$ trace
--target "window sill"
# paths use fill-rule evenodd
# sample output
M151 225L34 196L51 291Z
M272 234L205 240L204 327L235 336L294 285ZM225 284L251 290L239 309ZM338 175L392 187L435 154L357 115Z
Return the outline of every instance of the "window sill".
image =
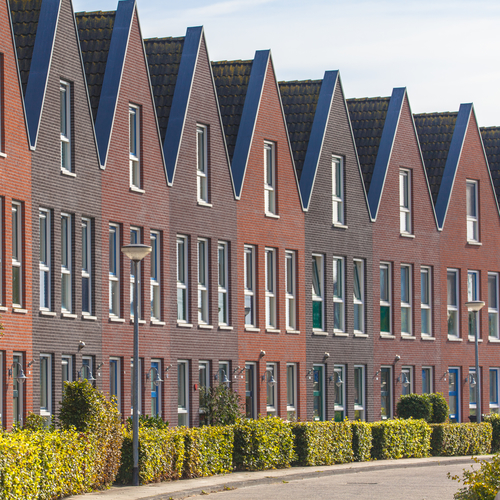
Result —
M87 314L82 314L82 315L81 319L87 321L97 321L97 318L98 317Z
M494 337L489 337L488 340L488 342L493 343L500 343L500 338Z
M396 337L395 335L388 333L380 333L380 338L385 339L395 339Z
M400 237L414 239L415 237L415 235L410 233L400 233Z
M281 333L281 330L279 329L271 328L267 328L266 326L266 333L272 333L277 334Z
M12 311L13 313L22 314L27 314L29 310L18 307L13 307Z
M300 331L291 329L287 329L286 332L287 334L291 334L298 335L300 334Z
M72 313L66 312L62 312L61 314L61 318L72 319L76 319L77 317L77 315Z
M251 332L255 332L257 333L261 331L260 328L255 327L251 326L245 326L245 331Z
M361 332L354 332L353 336L355 337L364 338L369 338L369 335Z
M138 324L142 325L146 324L146 320L142 319L139 319L138 322ZM134 319L132 316L130 319L130 324L134 325Z
M334 331L333 336L342 337L348 337L349 335L348 333L344 332L338 332Z
M461 342L464 340L461 338L449 335L448 336L448 341L457 342Z
M482 243L478 241L470 240L468 240L467 243L467 245L476 246L482 246Z
M151 320L150 325L153 326L164 326L167 324L163 321L157 320Z
M412 335L401 333L401 339L404 340L416 340L416 337L413 335Z
M109 318L109 322L120 323L125 323L125 319L124 318L120 318L116 316L110 316Z
M313 329L312 334L316 336L328 336L328 332L318 329Z
M133 192L140 194L144 194L145 192L145 190L132 185L129 188L130 191Z
M428 341L434 341L436 340L435 337L429 335L421 334L421 340Z
M280 216L276 214L270 212L266 212L265 215L266 217L276 219L280 219Z
M56 312L51 311L47 310L40 310L39 313L40 316L54 317L56 316Z
M212 329L214 328L213 325L202 323L203 324L198 324L198 329Z
M179 322L178 320L177 325L177 327L186 328L193 328L193 324L190 324L186 322Z
M472 343L475 343L475 337L473 336L468 336L468 341ZM479 338L478 341L478 343L482 343L483 341L483 339Z
M233 326L227 325L219 325L218 328L218 330L228 331L232 331L233 330Z
M348 229L348 226L340 223L333 223L332 226L333 228L344 229Z
M8 310L9 309L5 306L0 306L0 312L7 312Z
M61 171L61 175L67 176L69 177L76 178L76 173L70 171L64 168L62 168Z
M197 201L198 206L202 206L204 207L211 208L214 206L210 203L206 202L203 200L197 200Z

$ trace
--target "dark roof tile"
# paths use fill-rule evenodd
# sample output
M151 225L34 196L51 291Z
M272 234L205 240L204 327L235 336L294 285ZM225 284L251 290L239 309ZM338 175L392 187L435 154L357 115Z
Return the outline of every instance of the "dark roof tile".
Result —
M500 203L500 127L482 127L480 130L489 165L494 186L497 198Z

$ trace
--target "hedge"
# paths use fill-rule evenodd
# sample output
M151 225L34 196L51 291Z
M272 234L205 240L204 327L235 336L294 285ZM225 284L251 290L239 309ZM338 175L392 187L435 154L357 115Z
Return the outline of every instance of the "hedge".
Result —
M473 460L481 467L477 468L464 469L462 479L457 474L448 478L462 482L463 486L454 496L454 500L495 500L500 489L500 457L498 453L490 460L480 460L473 456Z
M349 422L317 422L299 423L291 424L295 442L295 447L297 454L297 459L294 463L307 466L326 465L331 465L337 463L345 463L352 462L353 458L352 435L351 426Z
M369 461L371 457L372 439L372 425L366 422L357 421L351 422L353 455L354 461Z
M496 452L500 451L500 414L491 413L484 416L484 421L489 422L492 426L492 440L491 451L495 453Z
M398 418L407 419L411 418L418 419L422 419L428 422L431 420L432 414L432 403L426 396L413 393L412 394L402 395L398 401L396 410Z
M260 470L290 467L296 457L294 449L294 440L291 426L279 417L268 417L255 420L251 419L238 421L234 427L234 447L233 462L237 469Z
M432 429L431 450L433 456L462 456L476 454L485 454L490 453L492 437L492 427L490 423L486 422L479 424L475 423L447 424L431 424Z
M373 445L371 453L373 458L378 459L382 459L417 458L429 456L430 447L431 429L429 425L423 420L415 420L411 419L405 420L396 419L373 423L372 427Z

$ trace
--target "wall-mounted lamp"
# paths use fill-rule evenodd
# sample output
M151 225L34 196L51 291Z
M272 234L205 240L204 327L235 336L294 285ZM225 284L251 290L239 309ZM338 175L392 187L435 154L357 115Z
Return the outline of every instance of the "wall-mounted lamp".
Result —
M265 356L266 355L266 351L262 350L261 349L259 356L261 358Z
M96 371L98 371L104 364L102 361L96 368Z
M313 369L309 369L306 374L306 375L310 381L312 378L311 374L313 371Z
M15 377L18 383L19 383L23 384L27 379L27 377L24 372L22 366L20 362L16 361L11 366L11 367L8 372L9 376L13 376L13 372L14 366L17 366L18 368L17 376Z
M398 362L401 358L401 357L400 355L396 355L395 358L394 363Z
M244 309L245 317L249 315L251 311L251 307L245 307Z
M410 381L409 381L406 373L402 373L398 378L397 380L398 382L402 382L403 387L408 388L410 385Z
M87 375L86 379L90 382L92 382L96 381L89 366L87 365L82 365L81 369L78 372L78 377L83 379L84 378L84 371L86 368L87 372Z
M445 382L447 381L447 377L449 373L448 369L447 372L446 370L441 378L443 379L444 383Z
M228 378L225 370L220 370L220 371L222 375L222 381L221 379L220 383L226 385L228 388L231 382L229 378ZM217 372L214 376L214 380L216 381L219 381L219 375Z
M470 372L466 378L465 378L464 382L465 384L469 383L469 386L472 388L476 387L476 381L475 374L471 373Z
M275 379L273 374L271 370L266 370L266 371L262 376L262 381L266 381L266 377L267 379L267 384L271 387L277 385L277 381Z
M377 370L374 375L375 380L378 380L379 379L378 375L380 374L380 370Z
M172 368L172 364L169 365L164 368L165 376L165 378L168 378L168 371Z
M239 367L241 366L237 366L233 371L233 375L235 379L237 379L239 374L240 376L240 378L244 379L243 372L245 371L245 367L241 368Z
M340 372L334 372L329 378L329 382L333 382L333 381L336 375L337 379L335 385L340 388L343 384L344 383L342 379L341 374Z
M33 365L35 361L33 358L30 362L28 362L27 366L29 367Z
M86 345L84 341L80 340L78 346L78 351L82 350Z
M150 369L146 375L146 380L150 380L151 376L151 372L153 372L154 371L156 376L152 382L158 387L163 381L160 376L160 374L157 368L153 366Z
M330 353L326 352L324 354L324 358L325 360L329 358L330 357Z

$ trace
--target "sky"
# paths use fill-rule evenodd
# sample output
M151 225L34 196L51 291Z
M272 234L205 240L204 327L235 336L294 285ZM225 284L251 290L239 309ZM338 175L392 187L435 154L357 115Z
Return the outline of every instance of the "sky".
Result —
M390 96L394 87L406 87L413 113L457 111L461 103L473 102L479 126L500 126L500 2L496 0L288 0L186 0L174 3L157 0L136 0L143 38L174 36L184 36L188 27L204 25L210 60L253 59L256 50L271 49L277 80L322 79L326 70L339 70L346 97ZM118 0L74 0L75 11L116 10Z

